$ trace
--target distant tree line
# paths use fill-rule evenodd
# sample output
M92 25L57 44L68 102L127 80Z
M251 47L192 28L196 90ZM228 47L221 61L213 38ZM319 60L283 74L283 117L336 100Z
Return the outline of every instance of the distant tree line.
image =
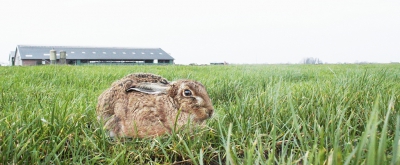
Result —
M304 58L301 62L301 64L323 64L323 63L319 58L307 57L308 58Z

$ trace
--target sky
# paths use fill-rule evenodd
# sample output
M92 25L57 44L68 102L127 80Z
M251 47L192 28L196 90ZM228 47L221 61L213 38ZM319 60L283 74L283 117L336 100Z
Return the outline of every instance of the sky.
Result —
M204 0L200 1L180 0L70 0L66 1L56 0L1 0L0 11L0 62L7 63L9 52L15 50L17 45L120 47L161 48L175 58L175 63L179 64L221 62L245 64L299 63L305 58L310 57L317 58L326 63L376 62L381 63L400 62L400 0L294 0L249 0L245 1L231 0Z

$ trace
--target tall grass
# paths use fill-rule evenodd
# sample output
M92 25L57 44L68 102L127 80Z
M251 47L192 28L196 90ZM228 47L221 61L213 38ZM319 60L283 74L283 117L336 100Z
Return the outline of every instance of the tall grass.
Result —
M0 67L0 164L199 164L350 164L400 164L399 142L400 138L400 65L256 65L210 66L47 66L25 67ZM114 81L132 72L148 72L158 74L170 80L186 78L198 80L206 86L217 112L212 119L208 120L206 128L200 128L194 132L184 130L156 138L135 139L109 139L96 119L95 110L98 95Z

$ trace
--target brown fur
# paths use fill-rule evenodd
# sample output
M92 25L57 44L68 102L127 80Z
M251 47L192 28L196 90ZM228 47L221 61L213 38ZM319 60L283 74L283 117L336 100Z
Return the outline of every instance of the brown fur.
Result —
M139 73L141 74L131 74L113 83L111 87L103 92L98 98L97 113L98 117L104 122L106 129L110 131L111 136L136 137L146 137L162 135L166 133L170 133L173 128L180 128L190 122L195 125L201 124L212 115L214 108L205 88L201 83L190 80L180 80L171 83L160 76L151 74ZM145 90L153 88L151 87L156 86L166 90L155 94L151 94L144 92L135 90L127 90L141 88ZM184 89L190 90L193 96L184 96Z

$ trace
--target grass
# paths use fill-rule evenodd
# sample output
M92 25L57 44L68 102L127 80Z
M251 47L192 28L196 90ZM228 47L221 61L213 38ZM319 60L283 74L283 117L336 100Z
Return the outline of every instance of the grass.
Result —
M0 164L195 164L199 165L206 164L400 164L400 113L400 65L392 64L380 65L243 65L221 66L46 66L24 67L0 67ZM109 139L96 119L95 110L98 96L114 81L132 72L148 72L158 74L170 80L186 78L198 80L206 86L214 104L216 112L213 118L207 121L207 128L198 129L194 133L184 130L156 138L134 139Z

